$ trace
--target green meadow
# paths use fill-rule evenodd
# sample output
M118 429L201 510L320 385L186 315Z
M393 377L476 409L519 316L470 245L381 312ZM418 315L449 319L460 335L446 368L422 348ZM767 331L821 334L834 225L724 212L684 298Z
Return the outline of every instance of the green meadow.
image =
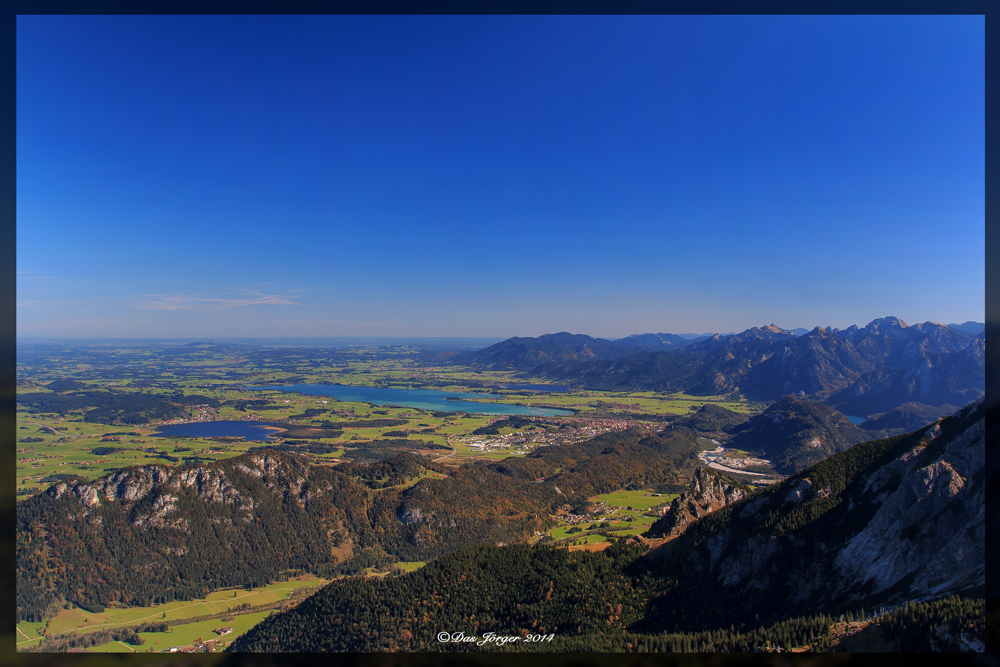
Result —
M207 641L211 639L221 640L216 644L216 649L220 650L271 614L273 610L237 615L230 620L215 619L173 626L166 632L139 633L146 643L131 648L136 652L150 652L154 653L168 650L172 647L183 648L190 648L200 641ZM123 650L124 646L121 642L110 642L110 643L88 649L93 652L128 652ZM232 627L232 633L221 636L214 631L224 626Z
M107 608L104 612L92 613L76 607L61 610L57 615L43 623L20 622L17 626L17 647L25 648L39 641L41 637L40 630L46 635L55 635L73 631L83 633L109 628L164 621L170 622L227 612L238 606L248 604L253 608L286 600L293 592L303 588L317 588L329 582L311 575L304 575L293 580L277 582L251 590L239 589L229 589L214 591L202 600L176 601L144 607ZM164 633L140 633L143 635L162 636ZM170 628L176 631L188 624L181 624ZM220 622L215 619L214 623L219 627ZM228 622L220 625L234 625Z
M675 498L677 494L659 494L646 490L641 491L636 490L632 491L620 491L603 494L592 497L588 500L597 503L604 503L621 508L630 507L643 511L670 502Z
M610 506L612 512L596 514L594 520L581 522L575 525L565 521L546 532L552 539L564 546L575 543L585 544L605 541L605 536L596 534L606 532L613 537L628 537L641 534L650 528L655 519L644 515L649 510L672 501L678 494L657 494L648 489L642 490L618 491L599 495L589 498L590 503L604 503Z

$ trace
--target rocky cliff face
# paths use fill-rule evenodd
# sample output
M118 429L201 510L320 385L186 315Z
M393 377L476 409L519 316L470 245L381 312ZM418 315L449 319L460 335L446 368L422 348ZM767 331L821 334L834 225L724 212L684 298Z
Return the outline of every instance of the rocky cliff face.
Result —
M859 444L799 473L779 485L758 491L691 525L680 539L671 544L671 554L716 584L719 595L781 609L833 609L846 604L890 604L977 588L985 584L985 446L984 409L982 400L912 434Z
M17 504L18 613L24 618L41 618L59 601L141 604L168 599L188 599L220 586L266 583L286 569L335 568L357 549L371 548L381 539L399 541L393 492L376 494L343 473L327 467L307 465L287 454L266 450L200 466L146 466L125 468L93 482L58 483L44 493Z
M984 421L980 419L942 447L933 441L944 438L941 427L936 424L925 432L930 444L910 452L881 468L866 480L865 492L878 489L874 502L879 509L863 529L844 544L833 561L841 589L847 590L853 582L864 582L876 591L886 590L907 579L908 594L933 595L985 584L985 485L982 480L985 457Z
M254 499L233 479L246 475L262 481L269 492L281 498L288 497L302 507L331 488L329 483L313 486L309 484L311 469L292 458L265 452L242 457L234 464L191 467L174 467L153 465L123 469L89 484L80 482L55 484L45 493L56 501L66 494L72 494L84 507L83 516L90 516L91 511L103 505L114 503L129 512L132 525L137 526L144 524L159 526L169 525L168 517L177 512L178 495L186 490L192 498L205 503L221 503L233 507L245 523L253 520Z
M652 525L647 535L654 538L661 537L671 539L680 535L693 523L702 517L717 510L732 504L744 498L748 491L747 487L726 478L707 468L699 467L694 472L690 488L675 499L662 518Z

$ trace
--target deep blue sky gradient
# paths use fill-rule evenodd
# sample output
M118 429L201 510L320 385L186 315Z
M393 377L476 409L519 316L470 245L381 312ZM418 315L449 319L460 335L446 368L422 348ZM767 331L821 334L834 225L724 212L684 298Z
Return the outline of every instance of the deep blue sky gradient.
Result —
M984 17L98 17L20 16L17 23L18 337L433 336L511 336L563 331L610 337L646 332L734 331L757 325L844 327L890 314L910 322L984 320Z

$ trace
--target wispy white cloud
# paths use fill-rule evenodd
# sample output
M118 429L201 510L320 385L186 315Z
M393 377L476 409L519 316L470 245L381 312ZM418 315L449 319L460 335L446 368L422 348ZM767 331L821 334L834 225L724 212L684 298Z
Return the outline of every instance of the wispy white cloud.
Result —
M250 290L241 290L247 293L247 298L230 298L208 297L197 294L189 295L167 294L152 294L140 295L145 301L131 305L131 308L151 310L212 309L219 308L223 309L259 305L304 305L291 299L287 296L278 294L267 294Z

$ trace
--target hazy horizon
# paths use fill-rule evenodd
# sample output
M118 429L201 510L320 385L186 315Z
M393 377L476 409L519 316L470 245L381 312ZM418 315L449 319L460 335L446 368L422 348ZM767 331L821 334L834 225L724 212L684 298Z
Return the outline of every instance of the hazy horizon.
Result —
M255 337L241 336L138 337L59 337L23 336L18 339L23 342L34 341L66 341L163 342L241 342L264 341L300 341L304 344L309 341L315 342L324 341L408 341L412 344L421 344L414 341L422 341L427 345L431 345L435 342L456 341L487 341L498 342L517 336L259 336ZM543 333L519 337L533 337L561 333L581 334L609 340L617 340L633 335L652 334L672 334L685 336L722 335L732 335L754 327L746 327L735 331L696 332L680 331L634 332L625 336L599 336L583 331L548 331ZM811 331L816 327L784 327L778 326L789 331L804 329ZM898 318L910 327L924 322L908 322L903 318ZM962 322L935 322L939 324L963 324L974 320L967 320ZM868 322L854 324L863 328ZM849 327L832 327L837 330ZM769 325L752 325L758 327L764 327Z
M641 333L735 332L772 323L787 328L846 327L893 315L909 323L985 321L985 18L974 16L18 16L17 21L17 338L505 338L566 331L610 339Z

